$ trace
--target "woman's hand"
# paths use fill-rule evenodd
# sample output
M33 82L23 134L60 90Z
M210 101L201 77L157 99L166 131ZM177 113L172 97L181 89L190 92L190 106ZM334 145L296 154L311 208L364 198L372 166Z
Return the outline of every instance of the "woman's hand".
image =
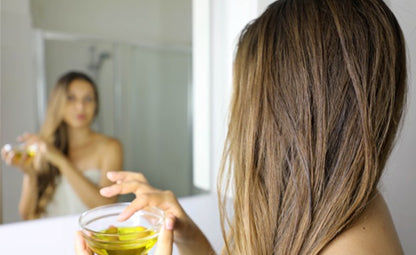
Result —
M59 165L65 157L55 146L46 141L38 135L36 134L26 133L19 137L18 136L18 140L25 143L26 146L35 146L37 147L37 151L35 157L35 161L39 160L41 158L47 161L53 165L57 167L59 167Z
M164 225L162 228L158 238L157 247L154 255L171 255L173 248L173 231L175 222L175 218L169 214L165 219ZM93 254L86 244L85 240L83 239L81 231L77 231L75 239L75 249L76 255L91 255Z
M100 194L106 197L110 197L122 194L133 193L137 196L124 211L119 215L118 219L122 221L127 219L137 211L148 206L154 206L161 209L174 220L174 241L178 248L181 254L215 254L211 246L206 238L197 226L185 212L174 195L171 191L162 191L151 186L142 174L133 172L122 171L118 172L107 172L107 178L116 184L101 189Z
M164 226L163 226L159 235L155 255L172 255L174 237L173 239L173 233L175 222L175 217L171 215L167 215L164 222Z
M174 194L170 191L162 191L151 186L142 174L134 172L121 171L119 172L108 172L107 178L116 183L112 185L101 189L100 194L105 197L112 197L121 194L135 193L136 199L132 201L128 207L119 215L118 219L122 221L126 220L137 211L149 206L154 206L163 210L166 215L171 215L176 218L175 236L175 240L182 238L182 236L186 235L186 230L194 225L192 221L186 214L180 205Z
M5 145L1 150L1 156L5 163L11 166L16 167L20 169L26 174L31 176L35 176L37 173L33 165L33 157L28 155L28 154L25 150L20 151L16 151L8 145Z
M76 255L91 255L93 254L91 250L87 247L85 240L83 239L81 231L77 231L76 233L75 240L75 249Z

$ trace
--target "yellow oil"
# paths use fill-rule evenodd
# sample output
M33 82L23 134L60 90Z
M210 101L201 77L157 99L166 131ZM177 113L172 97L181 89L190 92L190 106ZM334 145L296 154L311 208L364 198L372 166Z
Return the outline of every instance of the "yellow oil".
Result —
M25 150L21 149L13 149L14 155L12 161L17 164L20 163L21 160L24 155L26 155L27 158L26 158L25 162L31 161L36 154L36 150L33 149L29 147Z
M112 226L100 232L104 234L94 234L91 238L87 238L87 241L92 251L99 255L144 255L148 253L155 244L157 240L157 237L149 239L146 238L155 234L155 232L140 226L134 227L117 227ZM105 234L118 234L111 237Z
M12 150L14 153L14 157L19 158L19 159L25 154L29 157L34 157L36 154L37 149L36 145L32 145L25 148L23 146L19 146L14 148L12 148Z
M33 157L37 154L36 153L37 150L35 146L29 146L27 150L27 152L28 156Z

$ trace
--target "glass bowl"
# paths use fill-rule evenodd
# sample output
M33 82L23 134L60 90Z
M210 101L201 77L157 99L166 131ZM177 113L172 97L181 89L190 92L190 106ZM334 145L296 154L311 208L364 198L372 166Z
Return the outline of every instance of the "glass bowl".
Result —
M98 255L145 255L150 251L157 241L158 236L164 220L164 212L156 207L148 207L138 211L125 221L118 221L117 217L130 203L115 203L94 208L81 214L79 220L79 224L82 230L82 234L89 248Z

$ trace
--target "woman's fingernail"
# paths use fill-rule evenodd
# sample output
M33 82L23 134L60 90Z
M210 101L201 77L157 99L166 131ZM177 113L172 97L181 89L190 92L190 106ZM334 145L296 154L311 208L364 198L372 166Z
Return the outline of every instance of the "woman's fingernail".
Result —
M119 214L117 218L118 221L124 221L126 218L126 214L127 213L123 212Z
M109 193L110 189L109 187L105 187L100 189L100 194L105 195Z
M168 217L165 219L165 229L168 230L173 230L174 224L174 222L172 218Z

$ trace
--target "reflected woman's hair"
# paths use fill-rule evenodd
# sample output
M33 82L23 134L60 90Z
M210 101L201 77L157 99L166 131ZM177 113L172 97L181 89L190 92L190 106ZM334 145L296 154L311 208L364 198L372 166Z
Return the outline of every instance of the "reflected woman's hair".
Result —
M320 1L280 0L270 5L264 14L247 26L240 36L234 64L233 93L228 135L219 182L221 209L223 229L230 227L229 235L225 237L225 254L294 254L317 254L332 240L356 219L376 194L377 185L391 151L401 119L406 96L406 60L403 34L396 19L382 0L324 0ZM227 218L225 209L227 194L233 190L234 199L234 217L232 221Z
M65 155L68 156L68 136L66 124L63 120L64 118L64 112L67 101L69 85L76 80L82 80L87 82L92 86L94 93L95 107L95 117L98 113L99 100L97 87L94 81L87 75L81 72L70 71L59 78L50 95L44 123L40 130L40 136L53 145ZM34 214L31 218L38 218L43 214L47 205L52 198L56 185L56 179L60 174L59 170L54 166L46 162L40 162L39 167L41 173L38 177L38 203Z

